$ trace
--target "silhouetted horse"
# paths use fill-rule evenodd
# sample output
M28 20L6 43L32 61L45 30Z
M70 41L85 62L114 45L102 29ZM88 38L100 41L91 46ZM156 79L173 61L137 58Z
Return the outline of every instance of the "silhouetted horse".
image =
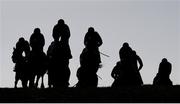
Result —
M117 63L115 67L114 67L112 72L111 75L114 79L114 81L112 85L112 87L127 86L133 84L131 83L132 81L131 77L129 77L131 73L131 66L125 61L120 61L118 62Z
M30 52L29 61L29 65L31 66L29 66L31 70L30 75L31 76L30 79L30 87L38 87L38 83L40 78L41 78L41 88L44 88L44 76L47 71L47 57L45 53L44 52L42 53L37 53L32 51ZM35 77L36 78L36 82L35 79ZM35 80L35 84L34 83Z
M16 44L16 48L13 48L13 51L12 60L15 64L14 71L16 72L15 77L15 84L14 86L16 89L18 81L21 80L22 82L23 89L24 88L28 87L27 86L28 78L29 80L28 73L28 62L27 57L30 51L29 43L21 37L20 39L19 37L19 41ZM24 56L23 54L24 52Z
M86 48L84 48L80 56L80 63L81 65L77 72L77 77L79 81L78 82L76 85L76 87L97 87L98 83L98 77L96 73L97 73L99 67L100 67L98 59L99 58L97 53L95 52L92 51L94 50L89 50Z
M70 70L68 64L69 66L69 60L66 56L66 49L65 51L64 46L61 42L57 41L53 41L55 42L52 42L48 49L47 54L47 55L49 59L48 74L48 83L50 88L52 87L56 88L61 87L68 87L69 85Z

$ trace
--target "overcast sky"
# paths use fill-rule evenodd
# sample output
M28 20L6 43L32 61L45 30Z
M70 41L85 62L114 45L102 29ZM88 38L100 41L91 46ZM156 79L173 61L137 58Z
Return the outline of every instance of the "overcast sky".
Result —
M46 52L48 47L53 39L52 36L52 30L54 26L60 18L64 19L66 24L69 26L71 32L70 45L73 57L70 61L71 76L70 81L71 86L77 83L76 72L79 66L79 55L84 47L83 42L84 36L90 26L94 27L97 32L99 33L103 40L103 44L100 48L100 51L110 56L109 58L101 55L103 67L99 69L98 74L102 79L99 79L99 86L109 86L112 84L113 80L110 75L113 68L119 60L119 50L124 42L128 42L132 49L136 50L137 54L142 58L144 65L140 72L145 84L152 84L153 79L157 73L159 64L162 58L166 57L172 64L172 72L170 77L174 84L180 84L180 64L179 60L180 56L180 43L178 42L180 39L179 35L180 13L180 7L178 0L126 0L128 1L122 0L2 0L0 6L1 13L0 18L0 63L0 87L13 87L15 74L13 71L14 64L11 59L13 48L20 37L23 37L28 40L33 32L34 28L39 27L45 38L45 44L44 51ZM47 83L47 76L46 74L45 82Z

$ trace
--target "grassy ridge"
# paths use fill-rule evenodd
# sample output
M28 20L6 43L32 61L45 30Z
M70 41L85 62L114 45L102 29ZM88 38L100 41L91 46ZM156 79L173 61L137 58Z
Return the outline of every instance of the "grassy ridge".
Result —
M10 88L1 88L0 91L0 102L7 102L9 103L14 102L18 103L23 102L21 103L30 102L30 103L34 102L38 103L39 102L45 103L47 102L51 103L56 102L61 102L66 103L64 102L70 103L74 102L75 103L82 103L80 102L86 103L90 103L99 102L103 103L126 102L130 103L133 102L138 102L136 103L143 102L141 103L149 102L153 103L154 102L158 103L159 102L163 103L166 102L170 103L175 102L180 102L180 86L164 87L160 87L148 85L146 85L142 87L121 87L116 89L108 87L98 88L89 88L79 89L75 88L59 89L47 89L49 88L43 89L28 89L16 88L18 89Z

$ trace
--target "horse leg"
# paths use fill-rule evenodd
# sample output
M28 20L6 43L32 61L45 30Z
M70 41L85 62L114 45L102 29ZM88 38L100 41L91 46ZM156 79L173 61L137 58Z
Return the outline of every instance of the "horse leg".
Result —
M41 88L45 88L44 85L44 75L41 76L42 83L41 84Z
M52 84L51 83L51 79L49 75L48 73L48 84L49 88L53 87L51 86Z
M18 74L16 72L15 79L15 83L14 88L17 88L17 84L19 80Z
M22 84L23 88L27 88L27 80L22 80Z
M29 80L29 87L31 88L35 87L34 86L35 75L32 75Z
M52 88L52 84L53 86L52 81L52 73L50 72L48 72L48 87L51 88Z
M37 75L37 77L35 85L36 89L38 87L38 83L40 78L40 75Z

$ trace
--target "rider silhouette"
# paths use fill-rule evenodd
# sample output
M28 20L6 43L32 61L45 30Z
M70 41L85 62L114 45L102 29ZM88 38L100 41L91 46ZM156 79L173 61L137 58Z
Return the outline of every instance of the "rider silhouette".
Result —
M99 33L95 31L93 27L90 27L88 30L88 31L85 36L84 40L84 44L87 49L94 52L96 54L97 60L98 62L96 63L101 63L100 52L99 53L99 48L103 43L101 38L99 34L97 34Z
M30 40L30 46L32 47L32 51L42 52L43 50L43 48L45 44L45 40L43 34L42 35L39 28L35 28L34 31L35 32L31 35Z
M88 30L88 31L85 36L84 40L84 44L86 47L97 48L101 46L102 44L103 43L101 38L99 34L95 31L93 27L90 27Z
M60 39L61 44L62 44L65 51L65 55L64 53L65 57L63 57L67 59L65 60L68 60L72 58L72 56L69 44L70 32L70 30L67 24L66 25L63 19L60 19L56 25L54 26L53 31L53 37L59 37Z
M132 50L130 46L129 48L129 44L126 42L124 43L123 44L123 45L121 49L119 51L119 55L121 60L128 60L131 56L131 54Z

